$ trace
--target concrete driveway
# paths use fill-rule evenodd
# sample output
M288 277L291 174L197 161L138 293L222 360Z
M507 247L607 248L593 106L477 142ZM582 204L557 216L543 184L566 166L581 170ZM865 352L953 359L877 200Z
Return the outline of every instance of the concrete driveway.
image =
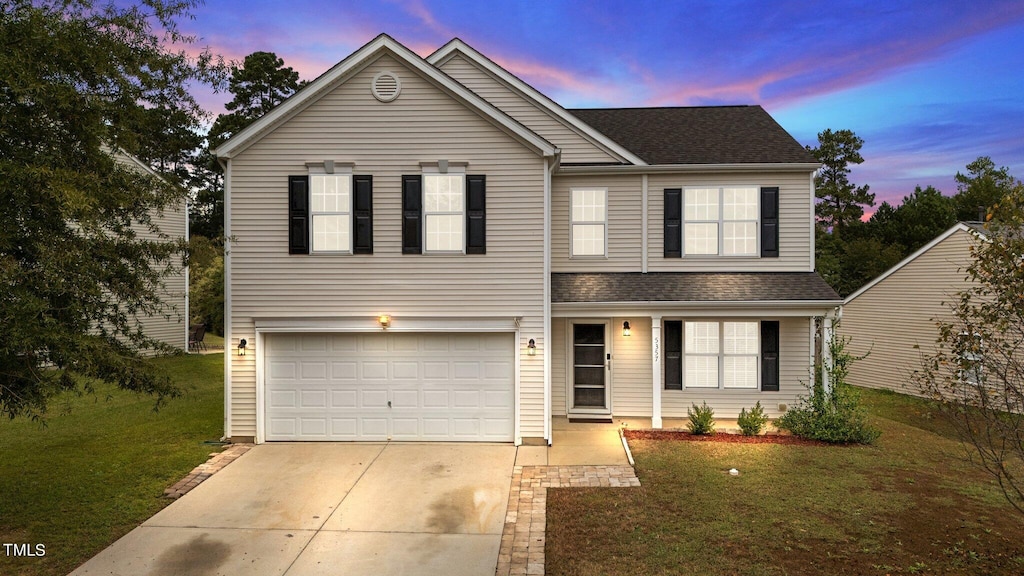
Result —
M78 568L72 575L174 576L215 574L304 575L351 574L494 575L517 448L510 445L470 444L260 444L259 445Z

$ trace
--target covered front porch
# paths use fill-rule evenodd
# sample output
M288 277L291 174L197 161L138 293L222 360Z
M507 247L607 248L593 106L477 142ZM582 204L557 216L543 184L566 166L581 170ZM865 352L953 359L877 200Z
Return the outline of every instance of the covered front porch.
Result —
M683 273L631 274L556 274L553 281L551 402L554 427L560 417L569 422L635 422L642 428L684 427L688 408L707 402L719 419L734 420L743 408L750 409L759 401L769 418L779 417L805 393L815 362L815 333L819 324L829 329L832 323L814 320L834 314L839 298L815 273Z

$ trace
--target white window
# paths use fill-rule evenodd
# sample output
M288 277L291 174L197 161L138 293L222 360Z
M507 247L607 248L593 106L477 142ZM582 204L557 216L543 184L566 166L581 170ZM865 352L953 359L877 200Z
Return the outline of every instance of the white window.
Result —
M758 322L733 322L701 321L685 323L684 338L684 384L686 388L758 389L759 331Z
M312 252L335 252L346 253L351 252L351 233L352 229L351 216L351 175L319 174L311 174L310 179L312 228Z
M424 186L424 220L425 252L463 252L465 228L464 213L464 190L465 176L461 174L425 174L423 178Z
M571 256L604 256L606 252L607 198L607 189L597 188L573 188L571 192Z
M758 228L759 192L758 187L715 187L711 188L686 188L684 192L683 227L683 241L684 255L756 256L758 247L757 232Z

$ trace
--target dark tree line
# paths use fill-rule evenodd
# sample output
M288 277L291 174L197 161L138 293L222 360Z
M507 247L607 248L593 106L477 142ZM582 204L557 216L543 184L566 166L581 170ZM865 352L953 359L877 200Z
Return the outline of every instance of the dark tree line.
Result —
M1005 166L998 169L990 157L980 157L966 166L966 173L956 173L957 193L949 197L932 186L918 186L896 206L883 201L866 222L862 220L866 208L875 207L875 198L867 185L857 186L849 181L850 165L864 162L860 152L864 141L848 130L826 130L818 134L819 146L807 148L822 165L815 179L818 223L815 248L817 269L824 279L843 296L847 296L932 240L959 221L984 221L991 209L1018 183Z

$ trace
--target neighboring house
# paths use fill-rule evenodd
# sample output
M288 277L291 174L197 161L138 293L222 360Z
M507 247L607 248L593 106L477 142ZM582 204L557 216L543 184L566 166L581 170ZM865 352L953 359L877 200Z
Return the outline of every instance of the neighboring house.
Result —
M689 405L706 401L720 417L732 417L759 401L775 417L802 394L813 363L814 318L830 314L842 301L814 270L813 158L759 106L566 110L456 38L425 59L382 34L216 150L226 174L226 343L226 436L238 440L442 440L550 443L552 417L588 419L641 416L660 428L665 418L685 418Z
M145 335L181 350L186 350L188 342L188 267L183 267L176 273L165 277L161 294L162 308L161 313L136 318ZM151 212L151 217L159 232L155 232L147 225L135 223L131 226L141 240L159 240L162 235L168 239L188 238L188 214L185 202L180 202L160 212ZM113 152L114 159L120 164L160 179L160 175L136 157L121 151Z
M837 335L849 339L847 349L854 357L869 356L850 365L848 382L858 386L888 389L906 393L918 393L909 386L911 374L920 368L923 357L932 355L939 334L935 319L952 317L949 306L956 298L957 293L970 287L965 269L971 264L970 246L986 233L981 223L960 222L846 298L843 305L841 321L836 330Z

